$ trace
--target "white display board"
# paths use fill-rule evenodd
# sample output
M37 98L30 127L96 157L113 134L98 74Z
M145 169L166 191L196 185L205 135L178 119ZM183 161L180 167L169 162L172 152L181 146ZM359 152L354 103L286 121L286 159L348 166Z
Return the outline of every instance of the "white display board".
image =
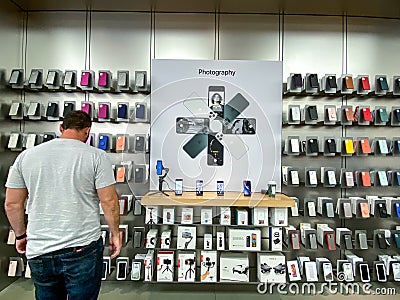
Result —
M151 83L151 105L150 190L158 190L158 176L156 172L156 161L163 160L163 166L170 169L163 189L174 189L174 179L183 178L184 191L195 191L196 180L203 179L205 191L216 191L216 180L223 180L227 191L243 191L243 180L251 180L252 190L256 192L267 187L268 181L273 180L277 182L277 191L281 191L281 133L282 111L282 62L271 61L191 60L157 60L152 60Z

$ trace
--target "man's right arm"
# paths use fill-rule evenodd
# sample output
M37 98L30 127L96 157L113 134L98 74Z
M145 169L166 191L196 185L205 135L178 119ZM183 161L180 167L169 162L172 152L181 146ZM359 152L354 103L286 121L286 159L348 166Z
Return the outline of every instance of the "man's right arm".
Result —
M118 196L115 190L114 185L110 185L105 187L97 189L97 193L104 213L105 218L110 230L111 234L110 242L111 258L116 257L119 253L121 249L121 244L122 242L119 237L119 205Z

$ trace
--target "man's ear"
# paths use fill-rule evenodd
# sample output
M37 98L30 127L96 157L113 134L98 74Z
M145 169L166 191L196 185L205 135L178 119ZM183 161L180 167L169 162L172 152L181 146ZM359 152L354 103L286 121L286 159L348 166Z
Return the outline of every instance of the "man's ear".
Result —
M63 133L64 130L62 124L60 124L59 127L60 132Z

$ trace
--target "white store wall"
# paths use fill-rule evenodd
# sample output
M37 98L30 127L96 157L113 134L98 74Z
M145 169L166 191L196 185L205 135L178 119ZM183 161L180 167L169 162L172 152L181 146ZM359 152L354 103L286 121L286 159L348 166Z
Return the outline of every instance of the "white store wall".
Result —
M115 74L120 69L151 71L150 66L151 59L214 59L283 60L283 82L291 72L302 73L317 72L320 77L326 73L340 74L344 72L374 76L375 74L400 75L400 62L397 57L400 49L400 19L357 17L263 14L193 13L116 12L107 11L87 13L86 11L65 12L29 12L27 30L24 30L24 15L10 9L5 1L0 1L0 38L1 42L0 69L5 68L8 72L13 68L26 67L27 73L32 68L91 69L96 72L101 69L109 69ZM316 127L284 128L281 136L298 135L304 138L309 134L321 136L327 135L342 136L341 126L332 128ZM282 164L296 164L301 167L327 164L340 168L343 163L340 157L329 159L324 157L296 159L284 156ZM307 97L300 99L295 98L284 101L284 111L288 101L295 101L302 106L313 101L320 109L327 101L338 106L348 100L342 97L326 98ZM366 166L388 168L399 163L395 157L362 159L361 163ZM341 195L341 189L328 190L287 189L287 192L294 193L300 197L317 196L321 191L335 198ZM144 99L141 95L92 95L88 97L95 102L106 99L110 101ZM369 135L392 137L398 135L396 128L375 128ZM0 122L0 130L9 132L19 128L19 123ZM351 103L375 106L377 99L354 98ZM348 129L348 136L365 136L365 128L354 127ZM86 96L66 93L58 96L61 101L73 97L78 101L84 100ZM38 93L29 97L28 102L32 100L48 101L48 93ZM42 124L30 122L25 131L42 131ZM94 132L107 132L113 129L104 124L95 124ZM0 94L1 101L9 102L19 98L18 94L6 95ZM1 167L4 171L11 162L11 157L2 155ZM360 161L353 158L347 161L348 167L356 168ZM399 101L395 99L381 101L382 105L390 107ZM135 127L138 133L148 132L149 127ZM354 190L346 193L357 195L361 192ZM377 194L385 194L383 190L376 190ZM225 7L235 4L224 2ZM143 194L145 189L138 191Z

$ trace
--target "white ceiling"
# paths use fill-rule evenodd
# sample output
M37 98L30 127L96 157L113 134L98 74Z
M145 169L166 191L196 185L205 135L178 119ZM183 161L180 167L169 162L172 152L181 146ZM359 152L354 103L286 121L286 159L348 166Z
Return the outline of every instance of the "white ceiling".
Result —
M70 0L66 1L54 0L9 0L17 5L24 10L85 10L89 8L93 10L116 11L149 11L153 10L159 12L200 12L211 13L218 11L225 13L277 13L281 11L287 14L298 14L341 15L345 13L354 16L372 16L396 18L400 18L400 0L267 0L178 0Z

